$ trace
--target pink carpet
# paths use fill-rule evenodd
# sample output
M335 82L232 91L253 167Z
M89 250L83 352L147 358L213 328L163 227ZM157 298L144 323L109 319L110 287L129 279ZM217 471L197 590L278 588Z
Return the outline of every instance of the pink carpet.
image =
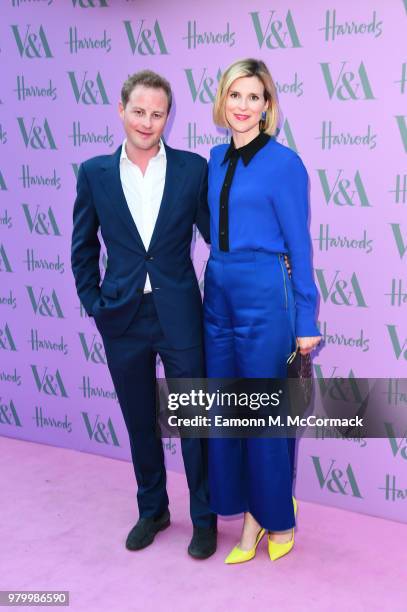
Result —
M291 554L273 564L268 560L265 540L261 543L255 560L238 566L225 566L222 561L239 536L240 520L219 520L219 551L207 561L194 561L185 552L192 532L188 517L187 487L183 475L169 473L169 491L172 526L160 534L149 548L132 554L123 546L127 533L137 518L134 481L131 464L69 450L0 437L2 465L0 483L2 494L0 565L0 589L70 590L71 611L156 612L270 610L289 612L318 611L372 611L407 612L407 525L300 501L295 548Z

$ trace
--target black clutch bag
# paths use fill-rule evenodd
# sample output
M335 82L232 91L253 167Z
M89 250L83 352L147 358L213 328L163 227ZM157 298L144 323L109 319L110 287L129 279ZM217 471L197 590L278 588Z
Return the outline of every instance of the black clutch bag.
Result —
M294 379L290 384L292 391L292 399L295 403L295 409L296 413L303 412L310 405L313 387L312 368L311 354L302 355L299 351L298 345L296 349L289 357L287 361L287 378Z

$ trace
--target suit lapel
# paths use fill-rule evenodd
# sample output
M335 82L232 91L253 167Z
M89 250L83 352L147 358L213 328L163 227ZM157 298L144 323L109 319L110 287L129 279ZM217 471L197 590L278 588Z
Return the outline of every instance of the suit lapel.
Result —
M185 171L184 167L185 163L172 148L165 145L167 161L166 164L166 172L163 195L157 219L149 247L150 249L158 239L161 233L165 231L167 221L172 209L178 200L184 186L185 178ZM130 232L136 244L145 252L145 248L128 206L123 190L120 178L120 165L121 145L116 152L102 167L103 171L101 178L101 182L110 200L115 207L118 214Z
M118 150L111 157L102 167L103 171L101 178L102 184L113 206L115 206L117 212L124 224L130 232L137 245L145 252L145 247L129 209L123 190L120 178L120 165L121 145Z
M175 206L183 189L185 180L185 162L177 156L177 151L165 144L166 155L167 159L166 166L166 174L163 195L157 219L151 240L149 248L152 248L166 228L168 219L174 206Z

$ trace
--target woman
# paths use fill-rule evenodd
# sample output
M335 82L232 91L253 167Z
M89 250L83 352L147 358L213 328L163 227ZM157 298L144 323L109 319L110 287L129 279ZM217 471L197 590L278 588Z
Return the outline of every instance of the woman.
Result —
M316 322L317 290L312 277L310 236L307 227L308 205L308 178L303 163L297 154L274 139L279 117L276 89L268 69L262 61L248 59L233 63L222 75L214 105L214 120L217 125L229 128L232 133L231 145L220 145L212 148L209 166L209 204L211 216L211 253L206 270L204 303L206 356L208 377L224 378L243 377L251 378L286 377L287 359L297 345L302 355L310 352L321 341ZM267 529L269 554L272 561L288 553L293 547L296 503L292 495L295 439L265 439L248 438L244 439L209 439L209 476L212 510L224 516L244 512L244 521L240 541L226 559L225 563L239 563L253 558L258 544ZM289 277L283 261L288 253L292 271Z

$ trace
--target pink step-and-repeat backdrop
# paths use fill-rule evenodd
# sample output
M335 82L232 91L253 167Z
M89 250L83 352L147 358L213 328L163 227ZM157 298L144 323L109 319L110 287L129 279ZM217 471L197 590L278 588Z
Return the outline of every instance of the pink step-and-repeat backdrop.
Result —
M165 75L173 84L175 103L166 136L171 145L207 156L212 145L227 141L228 135L212 125L211 110L219 76L230 62L250 55L266 61L277 84L283 116L279 140L299 152L307 167L311 183L311 227L316 281L321 295L319 321L326 345L314 362L315 377L389 377L388 392L384 397L390 417L395 404L407 406L407 397L397 389L396 377L406 377L407 355L407 53L406 49L407 1L294 0L180 1L148 0L2 0L0 40L0 435L46 443L129 460L128 441L99 335L77 300L70 265L70 242L76 175L80 162L96 154L113 153L124 137L116 108L122 83L131 72L148 67ZM334 440L326 430L319 440L303 439L299 445L296 493L301 498L407 522L407 438L366 439L359 436ZM183 470L178 439L165 441L168 468ZM197 274L202 282L208 252L199 235L194 253Z

